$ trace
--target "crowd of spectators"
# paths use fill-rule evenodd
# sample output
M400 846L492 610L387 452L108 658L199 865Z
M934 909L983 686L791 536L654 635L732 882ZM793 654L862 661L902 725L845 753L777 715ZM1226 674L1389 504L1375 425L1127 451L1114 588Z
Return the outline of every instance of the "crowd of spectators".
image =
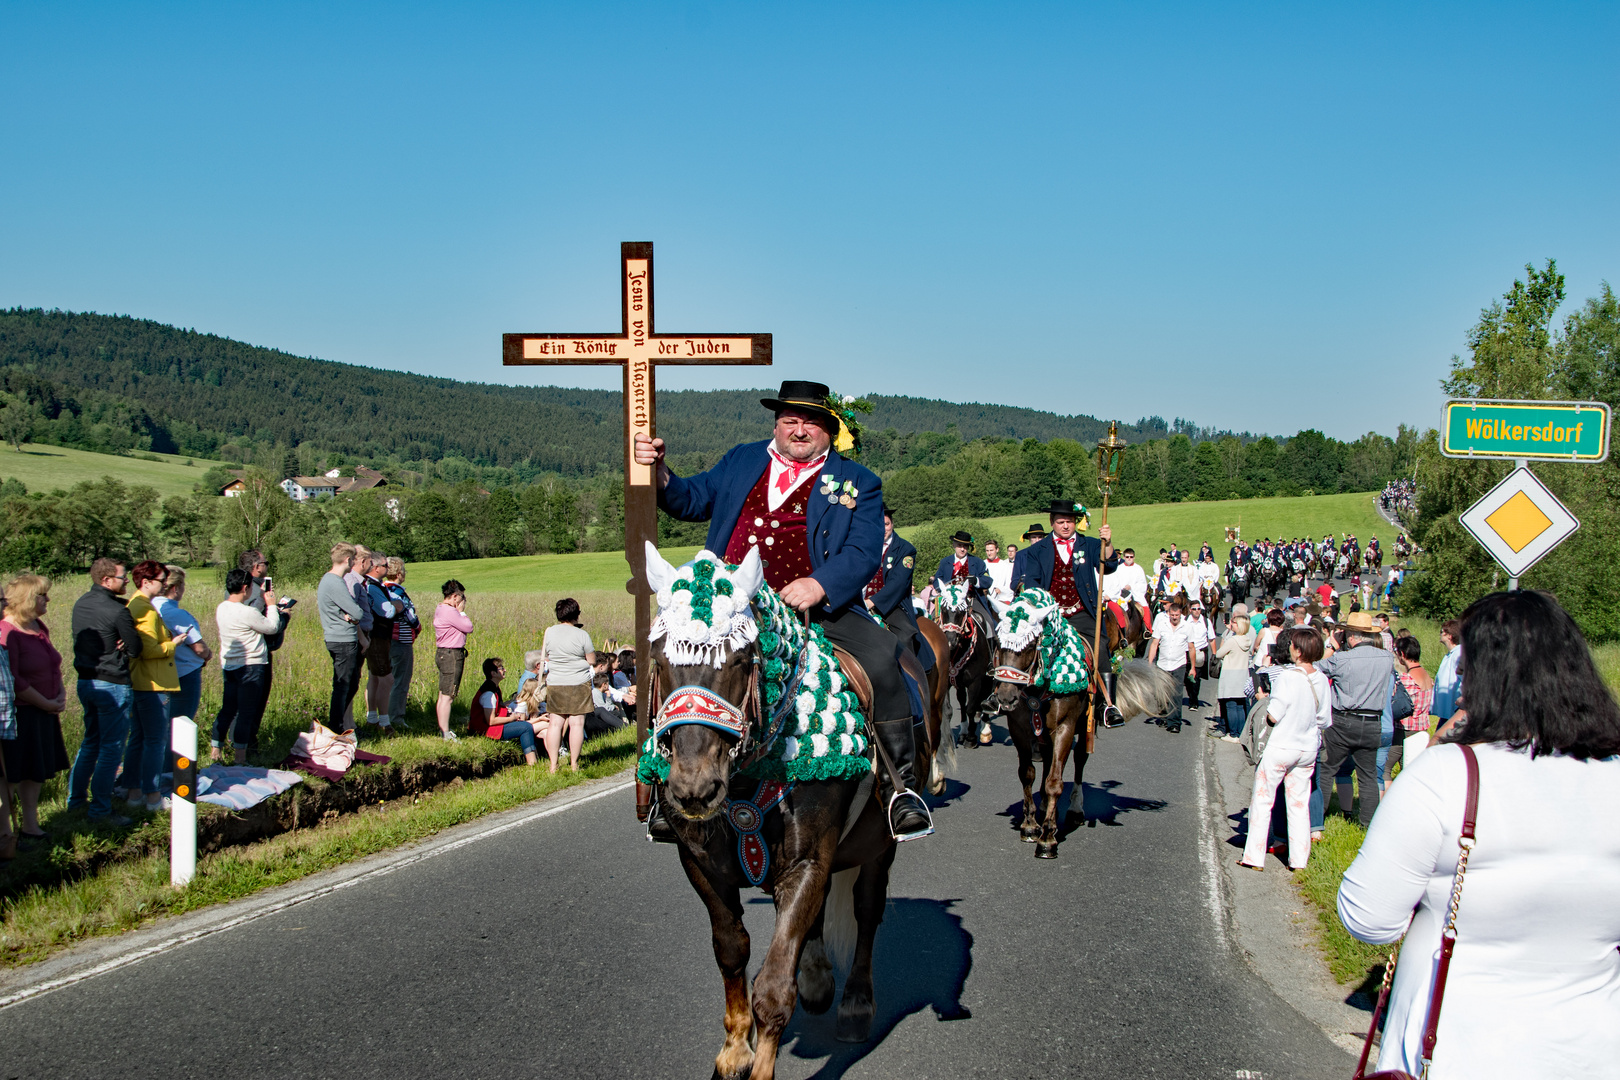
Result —
M93 561L88 589L72 607L69 648L84 731L76 753L69 758L60 717L68 701L62 660L45 621L51 582L36 574L20 574L4 586L0 615L0 852L49 840L38 818L43 784L65 772L69 810L81 810L93 824L130 825L135 814L164 812L172 719L185 716L209 728L212 763L266 766L258 740L274 680L273 654L283 643L296 601L279 597L263 553L247 551L224 576L224 598L214 610L214 646L205 639L204 625L184 606L188 585L186 569L147 559L129 566L109 557ZM500 695L505 662L489 657L467 721L469 733L517 741L533 763L542 744L554 772L565 758L576 770L585 740L620 727L635 715L634 651L612 645L599 651L581 625L579 604L570 598L557 604L557 622L525 657L525 671L513 699ZM416 640L424 630L407 588L405 562L345 542L331 549L331 568L318 584L314 603L333 671L325 724L339 734L367 724L382 732L404 731ZM437 719L441 737L454 741L450 706L460 690L473 624L466 611L466 588L453 579L444 583L432 624L438 677ZM203 668L217 660L222 674L221 703L210 724L200 719ZM362 695L365 719L356 721L355 695Z

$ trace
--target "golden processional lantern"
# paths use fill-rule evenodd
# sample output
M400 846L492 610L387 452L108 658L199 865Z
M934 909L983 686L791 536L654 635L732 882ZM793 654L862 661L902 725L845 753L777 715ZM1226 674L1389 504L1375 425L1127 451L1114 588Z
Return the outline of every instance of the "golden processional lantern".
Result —
M1111 493L1113 485L1117 482L1120 469L1122 454L1127 445L1126 441L1119 438L1117 431L1117 422L1110 422L1107 437L1099 442L1097 450L1099 487L1106 500Z

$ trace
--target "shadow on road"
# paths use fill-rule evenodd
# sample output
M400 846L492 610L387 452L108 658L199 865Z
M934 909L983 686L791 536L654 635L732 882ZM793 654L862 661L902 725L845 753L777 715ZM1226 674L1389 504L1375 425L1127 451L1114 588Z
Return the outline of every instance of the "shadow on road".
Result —
M951 909L958 901L891 897L876 941L874 963L876 1014L870 1038L863 1044L840 1043L835 1036L837 1004L825 1014L816 1017L798 1009L785 1034L781 1051L806 1060L827 1058L811 1080L836 1080L880 1044L904 1018L930 1008L938 1021L967 1020L972 1016L959 1000L972 965L973 938Z

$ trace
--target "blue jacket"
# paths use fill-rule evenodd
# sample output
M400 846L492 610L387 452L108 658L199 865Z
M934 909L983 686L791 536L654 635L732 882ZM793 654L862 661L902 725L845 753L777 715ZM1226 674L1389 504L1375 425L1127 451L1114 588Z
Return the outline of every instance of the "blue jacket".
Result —
M806 512L807 538L812 575L826 592L825 610L836 613L856 601L877 570L883 541L881 480L869 470L831 451L810 484ZM659 494L659 506L678 520L712 522L704 545L710 552L724 556L749 491L769 467L768 440L734 446L712 469L688 478L673 476ZM855 505L850 509L820 493L823 477L830 475L841 493L846 480L856 488Z
M884 584L872 598L874 609L886 619L897 607L911 602L916 549L912 544L896 533L883 557Z
M1076 534L1074 549L1076 591L1086 610L1095 613L1098 609L1095 569L1101 563L1103 573L1113 573L1118 567L1118 550L1106 563L1101 557L1101 539ZM1056 556L1052 535L1048 536L1019 551L1015 558L1012 579L1012 590L1016 593L1027 587L1036 587L1050 591Z
M980 557L970 554L965 559L969 578L974 589L981 593L988 593L992 584L986 564ZM952 580L954 572L954 554L942 558L936 571L936 579L947 584Z

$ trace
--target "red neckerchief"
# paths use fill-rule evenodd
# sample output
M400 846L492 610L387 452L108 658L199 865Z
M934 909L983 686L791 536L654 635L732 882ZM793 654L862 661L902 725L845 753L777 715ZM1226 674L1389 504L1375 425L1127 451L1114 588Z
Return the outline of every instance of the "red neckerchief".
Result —
M772 459L784 468L776 483L777 489L784 494L793 490L798 484L803 474L818 467L827 459L826 452L813 460L801 463L778 452L773 445L768 445L767 450Z
M1063 550L1069 557L1065 562L1072 562L1073 556L1073 544L1076 537L1064 538L1054 536L1054 545L1063 545Z

